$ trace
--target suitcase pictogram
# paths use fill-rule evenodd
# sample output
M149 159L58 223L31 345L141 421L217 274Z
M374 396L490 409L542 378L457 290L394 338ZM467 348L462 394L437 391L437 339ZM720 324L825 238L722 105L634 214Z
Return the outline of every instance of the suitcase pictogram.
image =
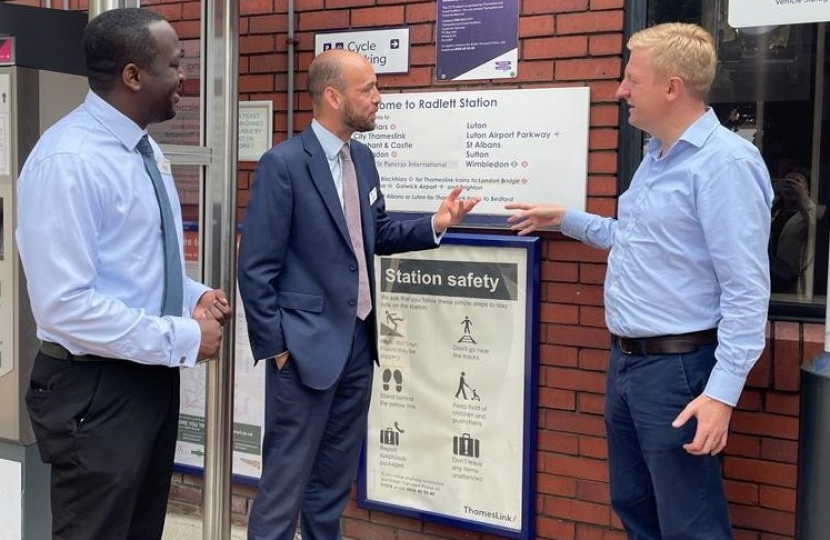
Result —
M462 456L478 458L480 454L480 450L479 439L472 439L469 433L464 433L460 436L453 436L453 453Z
M384 429L380 430L380 440L381 444L396 446L400 445L399 444L399 433L391 428Z

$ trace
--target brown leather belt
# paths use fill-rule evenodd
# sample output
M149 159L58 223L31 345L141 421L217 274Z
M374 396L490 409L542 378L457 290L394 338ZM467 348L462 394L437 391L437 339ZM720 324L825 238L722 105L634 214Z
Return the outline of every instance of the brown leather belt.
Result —
M658 336L645 338L627 338L615 336L620 351L625 354L634 355L665 354L687 354L697 351L700 347L717 343L717 329L706 330L682 334Z
M55 359L67 361L97 362L104 361L110 361L111 359L94 355L74 355L63 346L54 342L42 341L40 347L40 352Z

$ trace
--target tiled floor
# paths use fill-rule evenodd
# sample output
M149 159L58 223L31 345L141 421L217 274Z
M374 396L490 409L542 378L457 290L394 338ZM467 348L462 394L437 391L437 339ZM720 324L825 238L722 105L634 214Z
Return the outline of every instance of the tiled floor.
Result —
M165 523L165 528L163 536L163 540L203 540L202 531L202 521L201 517L192 516L180 514L168 513ZM245 540L246 536L244 527L233 526L231 532L230 540Z

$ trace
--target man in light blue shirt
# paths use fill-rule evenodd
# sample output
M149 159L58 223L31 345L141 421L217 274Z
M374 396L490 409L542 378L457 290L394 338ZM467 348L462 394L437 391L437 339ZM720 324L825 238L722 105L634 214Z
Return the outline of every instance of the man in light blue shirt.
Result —
M88 23L83 39L91 90L83 103L46 132L29 155L18 180L18 226L16 235L41 348L34 363L26 400L42 459L51 465L52 536L62 540L161 539L177 433L179 405L179 369L216 355L221 339L221 325L231 313L224 293L187 279L183 272L181 212L168 161L145 131L148 124L172 118L184 76L180 65L182 50L174 29L158 14L137 8L106 11Z
M712 37L697 25L668 23L637 32L629 41L630 57L617 97L627 102L630 123L652 135L646 154L627 191L620 196L617 220L554 206L517 203L506 206L517 211L508 221L522 235L543 227L559 227L564 234L610 252L605 283L606 324L614 336L609 363L605 412L609 454L611 501L631 540L720 540L733 538L721 478L719 453L726 445L730 419L748 374L764 348L769 296L768 245L772 191L768 173L757 149L721 125L704 101L715 75L716 59Z

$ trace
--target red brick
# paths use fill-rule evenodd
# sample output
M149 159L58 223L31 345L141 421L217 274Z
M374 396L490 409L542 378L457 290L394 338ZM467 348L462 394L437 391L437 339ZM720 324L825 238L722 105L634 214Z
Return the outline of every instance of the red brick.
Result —
M547 366L553 366L576 367L578 366L577 350L570 347L563 347L544 343L540 345L540 364Z
M576 494L576 480L549 474L537 474L537 492L546 495L557 495L567 497L574 497Z
M740 410L749 411L760 411L762 407L762 403L761 392L754 390L743 390L736 408Z
M273 76L269 74L264 74L260 75L241 75L239 78L239 93L256 92L269 92L273 90Z
M299 20L298 29L303 31L316 30L329 30L349 28L349 10L328 10L326 11L315 11L299 14Z
M608 334L606 330L597 328L584 328L573 326L547 324L545 327L545 342L553 344L567 345L594 348L599 348L607 346L608 342Z
M585 56L587 52L588 39L584 36L568 36L566 37L556 37L525 39L523 41L523 59L543 59L572 58Z
M314 11L318 11L323 10L324 6L324 0L295 0L295 12ZM279 1L278 4L287 4L287 2Z
M596 393L602 393L605 389L605 378L604 374L595 372L587 372L582 370L552 367L545 368L545 378L544 383L547 387L591 392Z
M611 81L591 81L588 83L591 89L591 100L592 104L596 103L617 102L619 101L616 96L616 92L619 87L619 82L615 80Z
M595 482L583 480L577 481L577 499L585 501L607 505L610 505L610 496L608 484L600 482Z
M574 262L568 263L548 261L542 261L541 266L541 275L542 281L575 282L579 280L579 265Z
M560 540L574 540L575 528L574 523L569 520L565 520L555 519L539 515L537 515L535 528L537 537L542 538L546 538Z
M579 455L579 437L574 434L569 434L543 430L538 433L537 444L539 450L561 454Z
M782 488L770 486L760 486L760 506L777 510L794 513L796 509L796 491L793 489Z
M274 10L274 0L245 0L244 2L240 2L239 9L239 13L242 18L246 15L272 13Z
M555 72L556 80L561 81L569 81L573 80L588 81L598 79L615 79L619 78L621 61L619 58L598 58L596 59L585 59L557 60L555 67Z
M746 384L747 386L765 389L770 387L771 379L771 362L769 340L766 347L750 372Z
M545 388L540 388L538 395L538 404L540 408L567 410L571 411L575 410L576 397L573 391L559 389Z
M370 6L375 4L375 0L325 0L325 9L334 9L353 8L365 6Z
M552 13L552 14L570 11L582 11L588 9L588 0L523 0L522 5L522 14Z
M590 197L598 196L603 197L608 197L615 196L618 191L617 181L615 176L602 176L592 175L588 177L587 194Z
M726 478L755 482L782 487L794 488L796 481L796 469L794 465L727 456L724 460L724 474Z
M588 156L588 170L589 174L614 174L617 170L617 161L618 157L616 152L604 151L591 151Z
M773 387L778 390L791 391L797 391L799 387L800 367L801 361L799 347L799 327L797 323L775 322L774 327L773 378Z
M592 35L589 39L589 54L592 56L603 56L605 55L618 56L622 50L623 46L621 34L603 34L601 35Z
M595 284L603 284L604 282L607 270L607 265L603 265L583 263L579 265L580 271L579 277L581 282Z
M250 57L249 71L252 73L264 73L285 72L287 68L287 59L285 55L277 54L268 54L266 55L258 55Z
M761 439L761 448L760 457L765 460L795 464L797 463L798 453L798 441L789 441L777 439L766 439Z
M435 47L430 45L415 46L410 48L410 66L431 66L435 60Z
M728 500L733 503L737 503L749 505L757 505L759 500L759 489L757 484L730 480L724 480L724 487Z
M767 392L765 402L765 410L768 412L794 416L798 416L800 407L800 398L799 394L787 394L775 392Z
M606 527L601 528L581 523L576 523L576 536L577 540L626 540L626 534L619 530L610 530ZM611 520L611 526L615 528L621 527L612 511Z
M604 414L604 410L605 398L604 394L598 394L581 392L577 394L577 411L581 413L586 413L596 415L600 415Z
M433 83L431 67L412 67L408 74L384 75L379 75L379 85L383 87L424 87L429 86Z
M250 32L255 34L258 33L269 33L286 32L288 25L286 15L269 15L254 17L250 17L249 22Z
M546 515L563 518L579 522L591 523L601 525L610 525L610 508L606 505L552 496L546 497L544 508Z
M729 434L727 446L725 451L728 455L732 455L751 458L756 458L760 457L760 437L745 435L733 432Z
M589 150L611 150L616 151L618 147L618 129L598 128L589 130Z
M603 287L596 285L577 283L563 283L553 282L544 284L545 301L554 300L558 302L569 303L580 305L590 305L601 306L603 303Z
M607 370L607 367L611 340L610 335L606 329L604 342L602 344L603 349L583 349L579 351L579 368L582 370L600 372L604 374Z
M617 127L619 123L619 107L616 105L594 105L590 107L590 124L591 128L600 127Z
M553 241L545 243L545 257L547 260L566 261L577 261L581 263L590 262L605 263L607 259L607 251L599 250L582 243L571 240L565 241Z
M386 6L382 7L364 8L352 10L352 26L359 27L387 26L394 25L403 24L405 19L404 6Z
M540 320L547 323L570 324L579 324L579 308L575 305L550 303L543 303L540 309Z
M427 3L409 4L405 8L406 23L410 24L414 23L433 22L436 20L436 9L435 4L428 2Z
M583 306L579 306L579 324L583 326L606 329L605 320L605 311L603 307Z
M798 422L797 418L778 415L740 411L735 411L732 421L732 427L737 432L793 440L797 440L798 436Z
M568 433L573 433L585 435L601 436L605 436L605 430L604 421L602 417L562 411L552 410L540 411L544 416L544 424L546 429ZM604 477L592 479L607 479Z
M528 37L552 35L554 28L554 17L551 15L542 15L540 16L534 16L520 17L519 22L519 39Z
M535 61L531 62L525 61L519 61L518 76L513 80L505 79L505 83L547 82L553 81L554 77L554 61Z
M615 11L571 13L559 14L556 21L557 27L557 33L560 35L570 34L593 33L621 31L623 26L623 10L613 10Z
M612 217L616 215L616 200L612 198L591 197L593 198L588 199L586 206L586 212L593 213L605 217Z
M582 436L579 440L580 455L586 457L603 460L607 460L607 444L605 438L590 437Z
M372 511L371 516L373 522L390 525L397 529L416 531L420 530L422 521L416 519L398 515Z
M272 53L275 49L275 37L272 35L258 35L254 36L241 36L239 42L239 46L241 54L261 53Z
M590 10L594 11L610 9L620 9L624 8L624 0L590 0Z
M779 534L792 535L794 531L795 519L793 514L756 507L751 507L740 505L733 505L730 512L734 526L742 527Z

